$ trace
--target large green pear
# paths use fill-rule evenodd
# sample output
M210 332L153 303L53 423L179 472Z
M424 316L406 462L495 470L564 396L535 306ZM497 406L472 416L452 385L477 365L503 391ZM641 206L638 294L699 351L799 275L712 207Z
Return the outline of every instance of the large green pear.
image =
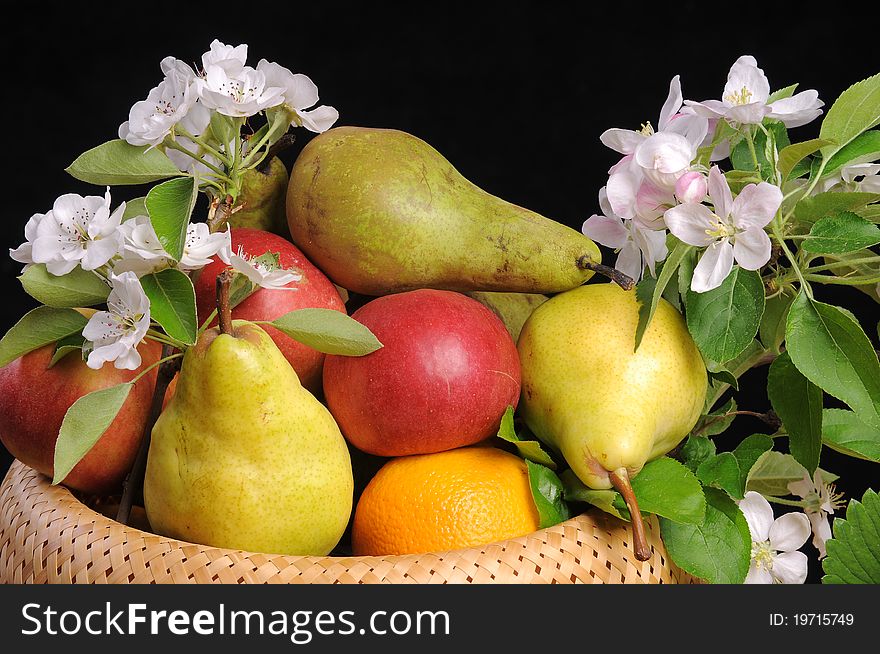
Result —
M569 227L487 193L463 177L439 152L422 140L403 131L355 127L337 127L313 138L300 154L291 171L287 197L287 217L292 239L333 282L362 295L380 295L422 288L462 291L500 291L534 293L554 293L577 287L589 279L602 257L595 243Z
M231 333L221 333L218 328L208 329L185 355L174 396L153 428L144 486L145 507L151 526L158 533L188 541L221 547L270 553L298 555L326 555L334 548L348 524L352 506L353 486L351 463L346 443L329 411L302 387L293 369L265 331L255 324L236 320Z
M707 389L706 367L681 315L666 300L661 300L637 350L633 351L639 311L634 291L625 291L613 284L591 284L557 295L537 308L524 325L518 343L522 372L522 395L519 408L527 425L539 438L559 450L574 472L586 486L595 489L617 488L625 498L639 530L642 520L629 482L647 462L668 453L689 433L700 416ZM648 558L650 550L636 551L639 558Z

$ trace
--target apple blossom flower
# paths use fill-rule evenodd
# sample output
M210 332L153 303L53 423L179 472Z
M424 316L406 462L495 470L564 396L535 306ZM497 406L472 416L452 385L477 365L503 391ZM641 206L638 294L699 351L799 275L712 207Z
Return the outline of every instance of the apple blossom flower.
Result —
M748 491L738 504L748 524L752 542L750 567L744 582L748 584L802 584L806 579L808 571L808 560L806 555L798 550L806 541L810 533L809 522L804 514L796 512L787 513L774 520L773 510L768 501L756 491Z
M302 278L301 274L292 270L284 269L270 263L267 256L254 256L246 254L240 245L234 254L230 245L219 251L218 255L221 260L238 272L244 275L253 283L263 288L274 289L297 290L292 287L287 287L290 283L298 281Z
M25 264L23 270L27 270L34 262L32 253L33 243L37 236L38 226L45 215L37 213L32 215L26 224L24 231L26 240L17 248L9 250L10 257L17 262Z
M161 83L151 90L146 100L135 103L129 113L129 119L119 127L119 137L134 145L146 145L155 146L162 142L178 123L185 129L195 135L201 134L208 126L210 119L210 112L199 102L194 83L196 78L194 71L186 64L172 57L167 57L159 64L165 76Z
M607 247L620 250L614 267L635 280L640 280L646 264L654 275L654 263L662 260L667 256L666 232L649 229L636 220L625 220L615 214L608 201L606 188L604 186L599 193L599 203L604 215L593 215L584 222L581 230L586 236Z
M160 241L148 216L136 216L122 224L121 229L125 238L125 245L122 258L113 265L113 273L134 272L138 277L166 268L174 266L175 262L169 256ZM208 264L212 258L225 248L230 247L231 239L229 231L211 234L206 223L190 223L187 227L187 232L181 260L175 265L178 269L185 271L197 270Z
M835 492L834 484L825 482L822 477L822 471L817 468L811 480L807 473L802 480L788 484L789 491L805 500L804 512L812 527L813 537L812 542L819 552L819 559L826 557L825 542L833 536L829 516L834 514L836 509L843 507L842 494Z
M248 66L236 67L211 64L206 67L203 77L198 77L195 83L199 98L205 106L223 115L234 117L250 117L264 110L282 103L285 89L281 87L268 85L264 73Z
M613 212L623 219L637 219L648 229L664 229L663 215L666 210L677 203L672 190L656 186L645 174L644 170L637 164L633 155L628 155L609 170L610 175L606 187L608 202Z
M695 171L690 171L678 179L675 186L675 196L680 203L700 203L707 197L708 187L706 178L702 173Z
M121 253L123 246L123 236L119 228L125 208L124 201L115 211L111 212L109 186L104 197L67 194L61 196L54 202L53 209L37 221L35 237L31 243L31 257L34 263L44 263L50 273L61 276L70 273L78 264L85 270L96 270Z
M745 270L757 270L769 261L771 250L770 238L763 229L772 219L783 199L779 188L766 182L747 185L734 200L727 181L718 167L714 166L709 173L708 192L714 206L714 211L702 204L690 203L678 205L666 211L664 218L669 231L682 241L693 246L707 247L695 269L691 287L694 292L705 292L720 286L732 269L734 260Z
M870 193L880 193L880 163L856 163L844 167L818 185L815 192L823 192L832 191L845 192L852 191Z
M142 360L137 348L145 336L150 326L150 303L136 275L132 272L126 272L119 275L112 275L110 279L112 286L107 302L108 311L99 311L92 315L82 332L84 338L93 344L86 363L90 368L99 369L107 362L112 361L117 369L136 370L141 364Z
M709 118L718 118L725 119L736 125L760 124L767 117L781 121L788 128L804 125L819 116L822 112L821 107L825 105L819 98L816 90L807 90L769 104L770 88L768 80L762 69L758 68L756 59L750 55L743 55L731 66L721 100L709 100L701 102L685 101L697 114Z
M283 103L293 111L305 128L312 132L319 133L326 131L338 120L339 114L337 110L330 106L322 105L310 110L308 108L317 104L319 97L317 87L309 77L303 74L294 74L288 69L276 63L261 59L257 66L257 70L264 73L267 85L284 88Z

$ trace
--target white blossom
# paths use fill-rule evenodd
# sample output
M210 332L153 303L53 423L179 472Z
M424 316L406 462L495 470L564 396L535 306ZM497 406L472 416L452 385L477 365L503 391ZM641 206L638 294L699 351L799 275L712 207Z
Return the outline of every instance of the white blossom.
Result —
M230 231L211 234L206 223L190 223L187 227L187 232L181 260L175 264L162 245L148 216L137 216L124 222L121 229L125 237L125 247L122 259L114 264L114 272L133 272L140 276L173 266L184 271L198 270L208 264L213 256L230 247Z
M615 214L608 201L606 188L602 187L599 193L599 203L604 215L593 215L584 222L581 230L586 236L607 247L620 250L614 267L635 280L640 279L646 264L653 275L655 262L661 261L667 256L666 231L654 231L644 226L637 220L624 220Z
M310 78L303 74L296 74L279 64L262 59L257 66L257 70L263 72L268 86L284 88L283 103L299 117L303 127L313 132L320 133L326 131L338 120L339 114L337 110L331 106L321 105L309 110L319 101L318 88Z
M95 270L108 263L123 250L123 236L119 228L125 208L124 201L115 211L111 212L109 186L104 197L67 194L60 196L55 202L52 210L37 221L36 235L31 244L31 257L33 262L46 264L47 270L54 275L63 275L69 273L79 264L84 270Z
M808 519L812 528L813 536L812 542L819 552L819 559L826 557L826 541L832 537L832 531L830 523L830 516L834 514L835 510L842 507L842 495L835 492L834 485L823 480L822 471L817 468L812 479L806 474L801 481L788 483L789 491L805 500L804 512Z
M201 102L207 107L221 114L233 117L247 117L252 116L268 108L281 104L283 100L284 88L268 85L264 73L248 66L237 68L212 64L207 66L202 77L196 78L196 87Z
M17 262L25 264L23 270L27 269L34 263L32 251L33 243L37 236L39 224L46 215L37 213L32 215L26 224L24 231L26 240L17 248L9 250L10 257Z
M709 171L708 192L714 206L714 211L702 204L688 203L676 206L666 211L664 219L669 231L683 242L700 247L707 247L694 271L691 288L696 292L705 292L720 286L732 269L734 260L744 269L757 270L768 262L771 251L770 238L763 229L772 219L783 200L780 188L765 182L747 185L734 200L726 179L716 165Z
M111 276L112 289L107 300L108 310L95 312L83 329L83 337L93 345L86 364L92 369L100 369L104 363L112 361L117 369L135 370L140 367L142 360L137 348L146 335L150 325L150 303L135 273L127 272Z
M744 583L749 584L802 584L806 579L808 571L808 559L804 553L797 550L804 545L810 533L810 525L805 514L797 512L787 513L774 520L773 511L768 501L757 492L749 491L738 504L748 524L752 542L750 567Z
M206 223L191 223L187 229L187 234L182 257L178 265L181 270L189 271L199 269L210 263L213 257L231 249L231 233L228 229L224 232L211 233Z
M839 192L860 192L880 194L880 163L869 163L856 163L844 166L817 185L815 193L832 191Z
M218 255L221 260L238 272L244 275L253 283L264 288L297 290L286 285L298 281L303 277L300 273L267 264L265 258L249 255L244 252L241 244L234 253L230 245L221 250Z
M685 104L689 106L699 115L709 118L719 118L724 119L735 125L759 124L767 117L781 121L789 128L800 126L812 121L822 113L821 107L825 105L819 98L816 90L808 90L768 104L770 89L768 80L762 69L758 68L756 59L749 55L743 55L731 66L721 100L709 100L701 102L686 101Z
M232 72L239 70L245 66L247 57L248 47L247 43L236 46L227 45L216 39L211 43L209 51L203 54L201 59L202 63L202 70L205 71L211 66L219 66Z
M135 103L129 113L129 119L120 126L118 135L132 145L146 145L155 146L162 142L178 123L185 129L195 135L201 134L207 127L210 120L210 112L199 103L195 85L196 75L188 65L172 57L166 57L161 63L161 68L166 77L157 86L151 90L146 100Z

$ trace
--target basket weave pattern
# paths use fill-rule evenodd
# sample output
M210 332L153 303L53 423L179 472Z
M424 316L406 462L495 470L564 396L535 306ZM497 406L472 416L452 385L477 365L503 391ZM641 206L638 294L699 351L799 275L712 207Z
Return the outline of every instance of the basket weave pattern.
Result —
M178 541L119 524L83 504L63 487L51 486L49 480L16 460L0 488L0 582L5 583L365 583L691 583L695 580L672 564L660 540L656 518L647 521L646 528L654 553L648 562L639 562L631 552L632 533L628 524L594 510L550 528L517 538L476 548L429 554L377 557L324 557L275 555L223 549Z

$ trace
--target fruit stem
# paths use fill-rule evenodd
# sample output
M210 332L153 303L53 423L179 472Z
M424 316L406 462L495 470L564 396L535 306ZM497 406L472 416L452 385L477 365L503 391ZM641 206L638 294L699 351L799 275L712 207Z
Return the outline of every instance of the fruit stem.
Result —
M614 487L624 499L630 514L633 531L633 545L636 558L642 562L651 559L652 551L647 539L643 520L636 497L631 485L627 469L623 467L609 473L609 479Z
M124 482L123 492L117 512L116 521L123 524L128 524L136 493L142 490L153 426L161 413L167 387L180 366L180 357L170 358L174 349L171 345L165 344L162 351L162 359L168 359L159 366L155 387L148 416L135 460Z
M207 222L210 232L214 233L220 230L226 224L228 219L232 212L232 208L234 203L234 198L228 193L222 201L218 198L215 198L210 209Z
M222 334L233 335L232 311L230 303L230 286L234 274L231 269L225 269L216 277L216 302L219 319L219 327Z
M607 277L617 284L626 291L634 288L635 282L632 278L620 271L612 267L593 262L588 255L583 255L576 261L579 268L593 271Z

